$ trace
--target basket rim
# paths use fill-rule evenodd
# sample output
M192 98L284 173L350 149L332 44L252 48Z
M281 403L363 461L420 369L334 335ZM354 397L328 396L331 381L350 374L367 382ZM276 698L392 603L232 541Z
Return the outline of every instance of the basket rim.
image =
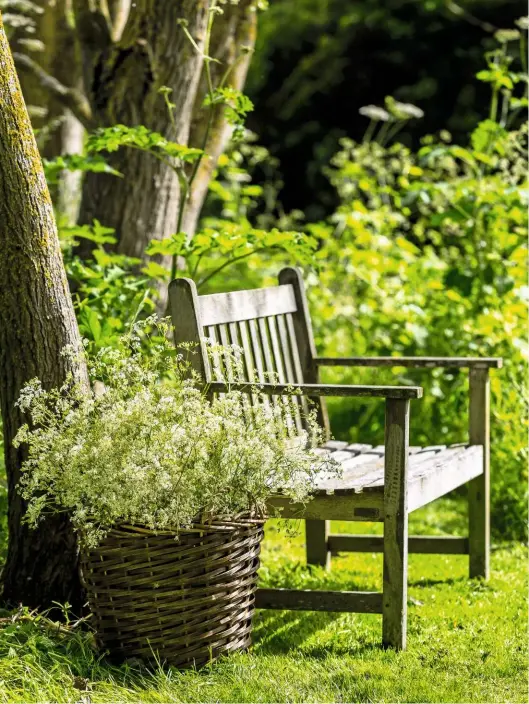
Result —
M231 532L238 529L245 529L253 527L262 527L268 519L268 515L258 515L254 513L246 512L230 516L214 516L209 518L204 516L198 517L189 524L178 527L154 528L145 524L128 522L117 523L105 528L106 535L120 533L124 536L170 536L174 537L183 534L211 532Z

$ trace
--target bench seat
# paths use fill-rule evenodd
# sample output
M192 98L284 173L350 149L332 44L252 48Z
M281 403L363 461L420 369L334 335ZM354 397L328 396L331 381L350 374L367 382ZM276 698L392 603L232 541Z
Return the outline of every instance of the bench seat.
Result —
M410 447L409 454L408 481L408 511L414 510L479 476L483 471L483 447L479 445L456 444L449 446L440 445L425 447ZM384 494L384 446L372 446L365 444L351 444L341 441L330 441L316 451L332 458L341 464L343 472L341 477L322 477L317 483L315 493L343 495L371 492Z

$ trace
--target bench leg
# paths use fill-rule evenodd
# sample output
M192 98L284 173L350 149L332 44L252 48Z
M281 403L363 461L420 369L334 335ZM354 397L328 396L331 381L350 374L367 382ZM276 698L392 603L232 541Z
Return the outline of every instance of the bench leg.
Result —
M330 569L331 561L331 553L329 547L328 538L330 531L330 521L320 520L306 520L306 558L308 564L313 564L322 566L326 569Z
M490 429L489 425L490 411L490 389L489 374L487 369L471 369L469 375L470 400L469 415L469 440L471 445L483 445L483 473L468 483L469 533L469 576L488 579L490 572Z
M409 431L409 401L387 399L386 405L384 512L383 578L383 645L402 650L406 649L407 611L408 527L407 496L407 482Z

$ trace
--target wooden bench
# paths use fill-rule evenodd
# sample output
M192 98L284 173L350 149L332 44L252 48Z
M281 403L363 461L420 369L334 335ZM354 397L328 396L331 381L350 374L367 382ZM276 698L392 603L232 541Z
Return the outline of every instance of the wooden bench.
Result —
M279 286L255 290L198 296L193 280L177 279L170 284L170 299L176 343L189 342L198 344L198 354L191 355L192 365L213 392L223 392L228 387L250 391L250 384L258 383L263 392L277 399L281 394L303 393L317 403L319 421L328 435L329 424L324 401L325 396L378 397L385 399L385 445L376 447L330 440L317 451L328 453L343 464L343 479L321 479L309 504L299 507L280 495L272 497L269 505L282 508L282 516L306 519L306 561L329 568L331 555L343 551L383 552L383 592L306 591L283 589L259 589L255 600L259 608L381 613L383 618L383 644L403 650L406 644L408 552L456 554L469 554L470 577L489 577L489 369L502 367L500 358L320 358L316 353L302 277L296 269L286 267L279 275ZM422 388L410 386L355 386L319 384L319 368L323 366L462 368L470 370L469 444L421 448L409 446L410 401L422 397ZM469 528L468 538L408 536L408 513L468 482ZM225 378L220 365L208 357L206 338L223 345L238 345L242 350L244 378ZM383 522L384 536L330 534L330 520ZM300 413L293 412L292 423L303 424L303 396L294 396ZM272 374L277 383L269 383Z

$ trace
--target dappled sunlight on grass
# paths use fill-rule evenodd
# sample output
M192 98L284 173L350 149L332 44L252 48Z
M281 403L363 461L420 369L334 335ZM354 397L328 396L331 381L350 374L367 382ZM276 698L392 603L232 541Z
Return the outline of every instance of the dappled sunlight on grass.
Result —
M467 556L410 555L409 623L408 650L402 653L381 649L381 619L378 615L302 612L260 611L256 614L253 646L249 652L230 657L199 671L180 672L158 665L147 667L135 660L115 667L93 648L93 635L81 632L68 636L33 622L4 624L0 631L0 702L36 702L46 700L61 702L303 702L330 701L527 702L526 665L527 659L526 548L519 544L496 546L492 554L492 576L489 583L467 579ZM262 556L261 584L303 588L380 590L383 557L369 553L344 555L334 558L332 572L304 564L304 532L291 537L273 521L268 525ZM462 502L445 499L410 516L410 533L464 533L465 523ZM333 523L333 532L380 532L380 525Z

